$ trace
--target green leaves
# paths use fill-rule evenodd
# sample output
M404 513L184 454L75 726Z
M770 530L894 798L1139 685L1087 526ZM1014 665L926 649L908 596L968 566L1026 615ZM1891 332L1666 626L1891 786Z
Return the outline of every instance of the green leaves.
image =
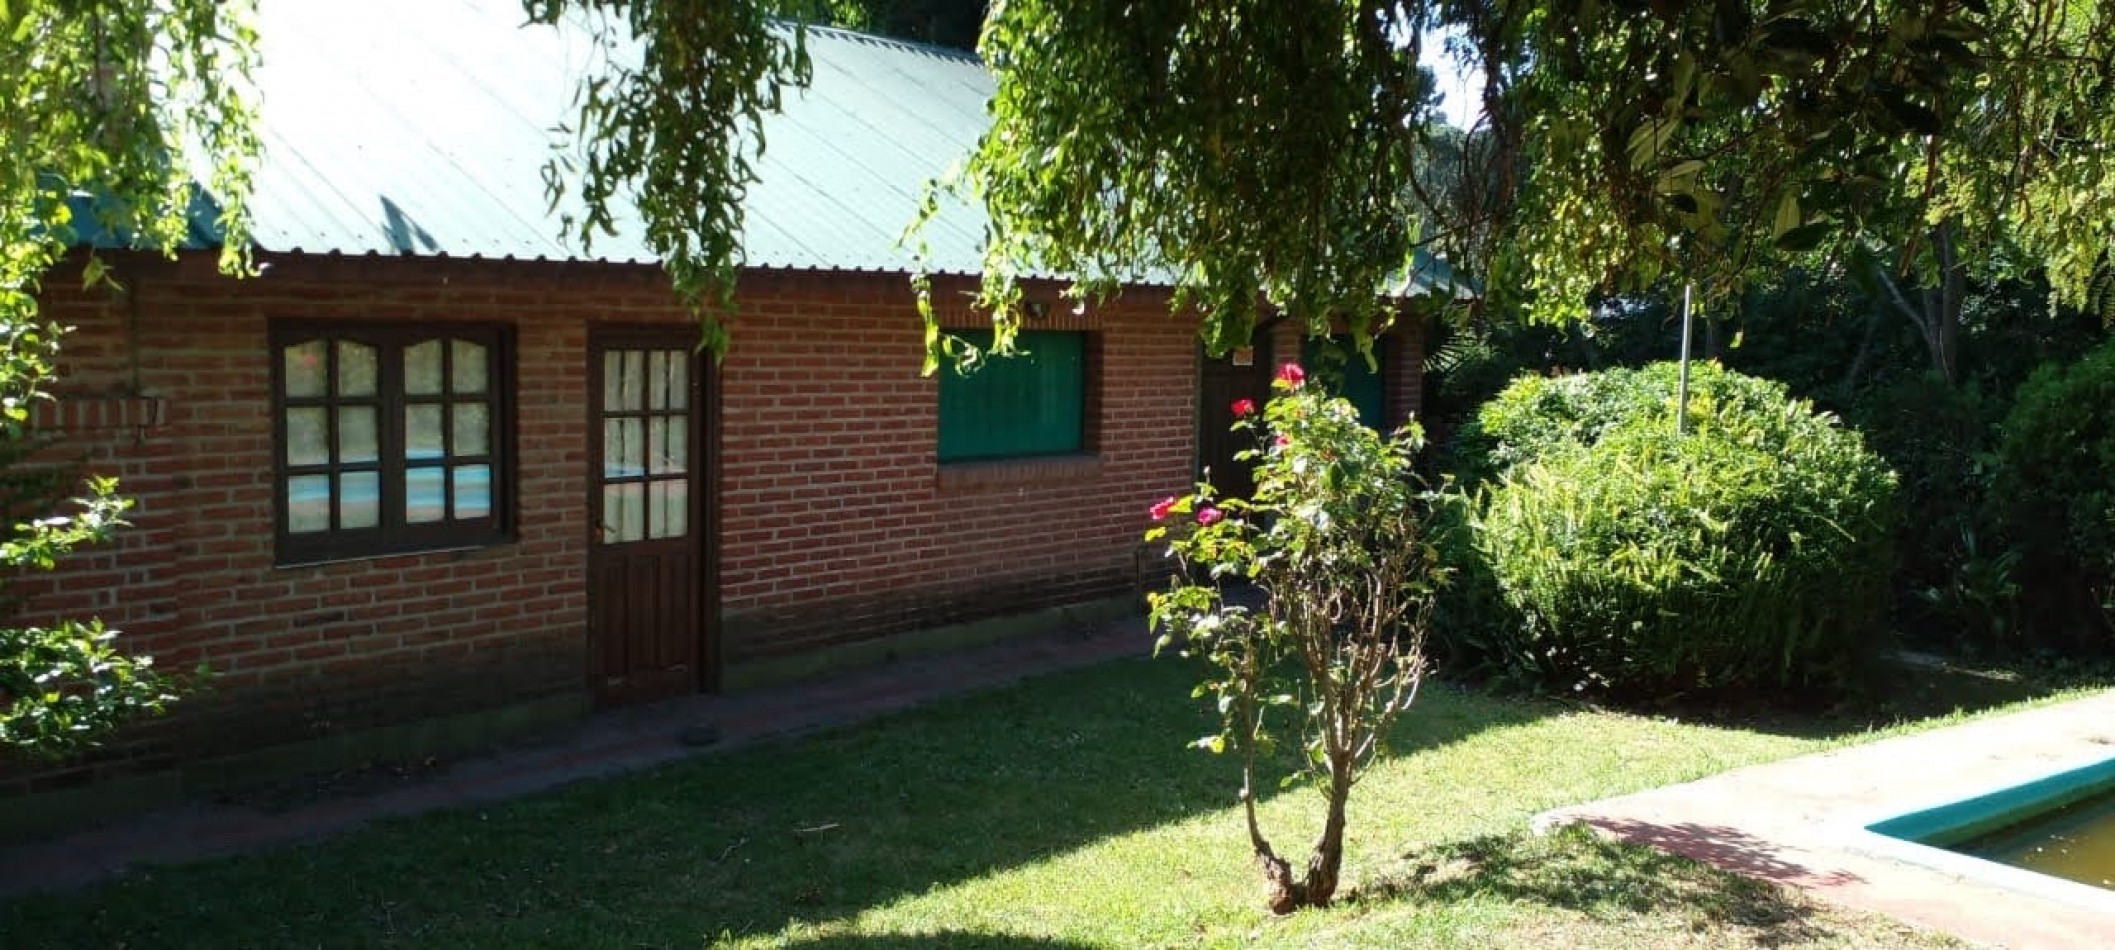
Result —
M1288 780L1307 776L1326 787L1338 836L1344 805L1357 774L1374 758L1394 717L1407 707L1424 672L1423 644L1433 600L1450 575L1426 537L1433 497L1418 490L1412 460L1423 438L1414 423L1387 437L1364 427L1350 402L1328 396L1296 365L1281 366L1267 405L1236 404L1234 430L1251 436L1256 488L1249 499L1219 497L1209 485L1153 506L1149 540L1165 538L1181 569L1170 590L1149 595L1151 625L1167 644L1208 662L1208 674L1192 695L1213 700L1222 728L1192 746L1243 757L1243 800L1252 804L1258 760L1276 754L1275 726L1286 721L1298 730L1299 767ZM1327 903L1342 851L1327 842L1318 845L1303 899ZM1251 812L1250 835L1256 855L1275 860Z
M1478 626L1459 645L1509 675L1545 689L1664 696L1697 689L1839 683L1875 645L1892 567L1895 477L1858 437L1775 384L1703 364L1693 367L1690 433L1676 436L1673 415L1677 370L1673 363L1560 378L1524 377L1484 408L1478 417L1479 442L1497 479L1461 502L1479 588L1489 600L1460 618Z
M983 298L1003 325L1015 319L1013 275L1042 269L1078 277L1083 295L1104 291L1123 278L1159 272L1176 283L1176 310L1198 315L1205 344L1215 354L1248 343L1261 306L1277 308L1321 333L1334 316L1367 336L1383 326L1391 309L1385 294L1408 272L1416 207L1408 188L1430 106L1415 42L1419 9L1314 1L1239 0L1221 4L1137 4L1112 0L1016 0L993 7L979 50L995 73L994 121L956 184L984 206L991 220Z
M0 628L0 747L40 756L58 756L93 745L117 726L137 716L159 712L176 697L171 681L154 668L152 658L124 653L117 644L118 631L105 628L100 621L62 620L48 627ZM0 564L12 569L49 570L74 549L107 540L120 525L130 502L115 495L116 481L108 478L90 478L87 495L74 501L74 511L16 524L0 547ZM33 491L34 477L15 472L0 474L0 485L11 494Z
M1998 456L1998 508L2010 537L2022 545L2028 558L2023 575L2028 596L2023 602L2050 631L2064 631L2089 649L2098 648L2115 628L2115 411L2115 343L2104 344L2072 365L2044 365L2019 389L2016 403L2003 421Z
M586 248L613 230L617 201L633 200L643 222L645 242L662 261L680 300L700 319L702 347L721 355L731 339L724 321L741 261L742 202L756 177L754 163L764 150L763 116L780 108L785 87L806 84L810 68L801 29L771 20L779 5L761 0L523 0L531 22L550 26L573 14L586 24L600 54L576 91L570 139L557 142L543 172L550 209L563 214L578 203L579 216L563 218L569 236Z
M254 3L243 0L110 0L89 5L53 0L8 0L0 8L0 133L0 204L0 492L10 512L35 512L0 536L0 564L15 570L50 569L73 550L108 539L126 507L109 479L90 479L87 494L56 515L49 475L19 465L38 445L28 427L32 405L44 398L63 331L40 316L36 292L77 236L94 232L104 241L172 254L188 236L198 208L212 214L224 272L240 275L251 271L247 207L260 143L251 73L257 62ZM55 755L91 745L124 720L160 710L174 694L149 659L124 653L116 632L93 620L61 620L46 626L0 629L0 746ZM80 276L90 289L116 284L105 260L90 254Z

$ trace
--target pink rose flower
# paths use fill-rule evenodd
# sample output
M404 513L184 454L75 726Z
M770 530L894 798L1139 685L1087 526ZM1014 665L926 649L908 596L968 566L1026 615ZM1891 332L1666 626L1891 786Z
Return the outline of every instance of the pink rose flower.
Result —
M1299 364L1289 362L1281 365L1276 374L1276 379L1289 388L1297 388L1303 383L1306 377L1304 370Z
M1245 417L1253 414L1257 407L1253 399L1241 398L1232 403L1231 408L1233 415L1238 418Z
M1275 436L1274 443L1275 447L1281 449L1289 447L1291 443L1290 437L1282 434Z
M1177 503L1177 498L1171 496L1160 501L1151 506L1150 513L1153 520L1158 521L1165 520Z
M1199 510L1196 515L1196 520L1200 525L1209 526L1224 520L1224 513L1214 507L1206 507Z

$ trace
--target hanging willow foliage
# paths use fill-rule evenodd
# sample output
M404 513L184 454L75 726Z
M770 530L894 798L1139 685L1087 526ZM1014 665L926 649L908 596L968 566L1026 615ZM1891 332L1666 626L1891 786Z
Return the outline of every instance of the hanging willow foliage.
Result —
M586 29L599 55L575 93L574 122L558 130L569 138L544 169L547 197L567 233L589 250L598 236L613 233L616 210L626 201L636 206L648 246L662 262L681 301L699 317L705 347L722 354L730 339L721 315L730 303L741 255L744 195L756 178L754 164L764 147L762 116L779 109L784 87L807 83L810 68L800 29L771 20L775 4L753 0L523 0L531 22L552 26L567 18Z
M2114 236L2115 4L2060 0L1968 0L1959 3L1679 0L1417 2L1214 0L1151 4L1111 0L1007 0L994 4L981 47L998 80L993 127L970 162L967 183L992 217L987 301L1002 308L1012 293L1008 274L1039 266L1101 281L1126 264L1160 265L1202 309L1206 340L1219 349L1243 339L1260 301L1318 326L1330 315L1362 324L1420 243L1472 268L1491 301L1552 323L1582 316L1593 294L1639 290L1676 271L1720 295L1793 262L1875 241L1901 249L1897 270L1921 279L1934 273L1931 227L1951 221L1965 257L1994 262L2005 245L2046 270L2062 302L2078 304ZM1440 128L1416 60L1425 36L1445 36L1457 61L1484 73L1480 119L1465 137ZM1478 187L1439 187L1416 155L1451 151Z
M1363 337L1381 324L1418 248L1439 251L1484 290L1487 302L1553 323L1582 316L1594 294L1640 290L1675 272L1716 296L1796 262L1873 246L1890 247L1898 275L1924 282L1941 269L1929 237L1943 222L1959 256L1982 267L2017 259L2047 273L2061 303L2080 304L2115 235L2115 4L2075 0L1168 0L996 0L979 46L996 79L992 124L955 183L989 214L985 294L1005 341L1021 274L1064 273L1088 294L1142 273L1173 282L1215 351L1243 342L1265 307L1316 328L1340 320ZM638 64L613 56L581 85L578 164L553 168L553 200L575 181L587 212L569 225L585 239L608 225L609 203L634 187L650 233L686 300L703 310L707 287L727 291L739 261L740 203L764 114L806 72L797 32L770 23L770 11L816 8L798 0L524 0L534 20L586 16L604 40L636 34L647 52ZM1457 63L1484 76L1479 119L1467 132L1444 128L1421 56L1437 36ZM829 0L833 18L888 6L886 0ZM708 342L724 345L725 332L708 318Z

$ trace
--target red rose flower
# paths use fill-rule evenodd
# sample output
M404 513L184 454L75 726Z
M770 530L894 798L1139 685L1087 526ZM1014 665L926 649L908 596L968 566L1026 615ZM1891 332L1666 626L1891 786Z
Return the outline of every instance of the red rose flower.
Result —
M1177 503L1177 499L1171 496L1151 506L1150 513L1153 520L1158 521L1165 520L1168 515Z
M1276 379L1289 388L1295 388L1301 385L1306 378L1304 370L1299 364L1289 362L1281 365L1276 374Z
M1199 510L1196 515L1196 520L1200 525L1209 526L1224 519L1223 512L1214 507L1206 507Z
M1252 399L1242 398L1232 402L1231 409L1234 416L1238 418L1249 416L1256 411L1256 404Z

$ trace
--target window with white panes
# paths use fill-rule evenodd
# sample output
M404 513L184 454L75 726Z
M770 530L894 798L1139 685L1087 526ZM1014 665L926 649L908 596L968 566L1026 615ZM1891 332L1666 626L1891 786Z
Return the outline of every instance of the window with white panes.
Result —
M508 459L506 453L508 333L501 327L287 322L272 326L274 412L277 441L275 480L278 560L297 562L493 543L507 538Z
M690 353L680 349L609 349L603 351L601 367L601 484L600 541L610 544L685 537L689 532L690 440Z

